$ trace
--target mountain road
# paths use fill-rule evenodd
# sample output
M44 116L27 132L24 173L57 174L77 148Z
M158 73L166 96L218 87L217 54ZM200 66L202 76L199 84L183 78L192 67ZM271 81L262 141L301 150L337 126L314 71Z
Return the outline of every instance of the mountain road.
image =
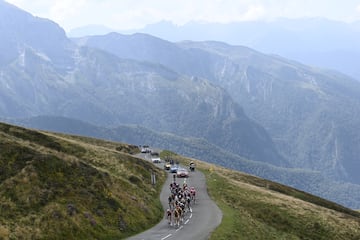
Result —
M174 181L173 174L169 173L161 192L160 197L164 210L164 217L157 225L152 228L132 237L127 240L174 240L195 239L199 240L204 239L208 239L212 231L221 223L222 217L222 212L214 202L210 198L207 192L206 182L204 174L199 171L192 172L189 172L189 178L176 178L176 182L180 184L181 187L185 180L187 184L190 188L192 186L196 188L196 203L192 205L192 212L187 212L183 223L178 227L170 226L165 218L165 211L168 207L168 197L170 193L170 183ZM139 157L151 161L149 154L139 154ZM164 163L158 163L157 166L162 168Z

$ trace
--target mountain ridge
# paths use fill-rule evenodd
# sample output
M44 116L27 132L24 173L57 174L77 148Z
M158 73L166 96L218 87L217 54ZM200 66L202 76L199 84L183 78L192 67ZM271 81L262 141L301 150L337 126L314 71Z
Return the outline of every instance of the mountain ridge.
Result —
M199 41L205 41L214 40L224 42L233 45L243 45L268 54L280 55L289 59L293 59L304 64L329 69L335 69L359 80L360 76L359 67L356 60L359 58L360 50L357 43L360 37L359 21L347 23L323 18L303 18L297 19L279 18L272 21L254 21L223 23L208 23L192 21L182 25L176 25L169 21L161 21L157 23L151 24L139 29L128 30L124 31L120 30L112 29L111 32L116 32L124 34L131 34L139 32L148 34L174 42L178 42L186 40ZM85 35L97 35L110 33L110 31L90 31Z
M359 80L360 76L359 67L355 60L360 55L360 50L357 43L360 38L360 31L358 27L359 21L351 23L340 22L323 18L310 18L292 19L280 18L271 22L261 21L235 22L226 24L212 23L190 22L182 26L178 26L166 21L148 25L143 28L132 31L126 31L123 33L128 34L136 32L151 34L170 41L177 42L185 40L202 41L215 40L225 42L234 45L244 45L268 54L276 54L290 59L294 59L305 64L341 71Z

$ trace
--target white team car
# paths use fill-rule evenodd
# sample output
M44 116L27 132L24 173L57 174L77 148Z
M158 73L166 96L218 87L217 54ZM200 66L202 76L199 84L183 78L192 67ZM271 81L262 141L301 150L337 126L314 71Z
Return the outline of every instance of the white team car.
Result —
M189 177L189 174L187 170L183 168L179 168L177 171L177 177L180 178L185 178Z
M150 147L146 145L145 145L141 147L141 153L150 153L151 151Z
M151 159L153 163L161 163L161 158L159 157L153 157L155 158L151 158Z

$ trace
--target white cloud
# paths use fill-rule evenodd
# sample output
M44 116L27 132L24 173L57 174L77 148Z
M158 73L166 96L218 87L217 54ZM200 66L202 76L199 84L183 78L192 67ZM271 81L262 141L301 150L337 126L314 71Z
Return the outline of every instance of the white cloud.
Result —
M86 4L86 0L75 0L77 1L69 0L57 0L55 1L54 1L49 10L49 15L53 20L58 21L63 21L68 18L76 17L76 15L80 10Z
M134 8L133 4L117 4L118 11L112 12L111 17L112 23L120 27L121 25L125 25L131 28L131 25L136 25L138 28L144 26L144 23L153 23L163 20L167 20L179 25L182 25L190 21L217 22L225 23L234 21L255 20L264 16L265 11L263 5L259 4L254 4L249 0L211 0L199 0L195 1L189 0L179 0L165 1L161 0L147 1L139 0L140 4L137 4Z
M164 20L170 21L178 25L182 25L190 21L217 22L225 23L236 21L244 21L264 19L273 19L279 17L287 17L291 18L302 17L325 17L339 20L360 19L360 7L359 0L348 0L346 1L334 0L234 0L133 0L32 0L8 0L8 1L37 16L51 19L58 23L67 30L77 27L92 24L101 24L112 28L119 29L139 28L149 24Z
M258 20L265 16L265 9L263 5L252 5L254 6L250 6L247 12L243 15L242 20L249 21L254 20Z

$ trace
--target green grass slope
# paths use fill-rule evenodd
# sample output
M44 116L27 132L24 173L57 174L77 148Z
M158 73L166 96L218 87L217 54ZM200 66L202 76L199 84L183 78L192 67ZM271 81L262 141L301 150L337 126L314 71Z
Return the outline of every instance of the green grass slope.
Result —
M138 151L137 146L102 141L94 139L36 131L0 123L0 239L121 239L139 232L155 224L162 218L162 207L158 197L166 174L151 164L130 155ZM156 173L158 182L156 186L151 186L151 171Z
M332 239L337 240L341 239L352 240L360 239L360 213L339 205L335 203L293 188L236 171L231 170L211 164L195 160L198 168L205 173L209 195L217 204L223 212L222 224L213 232L210 238L215 240L240 239L238 240L247 239L251 240L256 239L300 239L327 240ZM180 160L185 164L189 163L189 158ZM198 196L199 200L199 204L201 204L201 196Z

